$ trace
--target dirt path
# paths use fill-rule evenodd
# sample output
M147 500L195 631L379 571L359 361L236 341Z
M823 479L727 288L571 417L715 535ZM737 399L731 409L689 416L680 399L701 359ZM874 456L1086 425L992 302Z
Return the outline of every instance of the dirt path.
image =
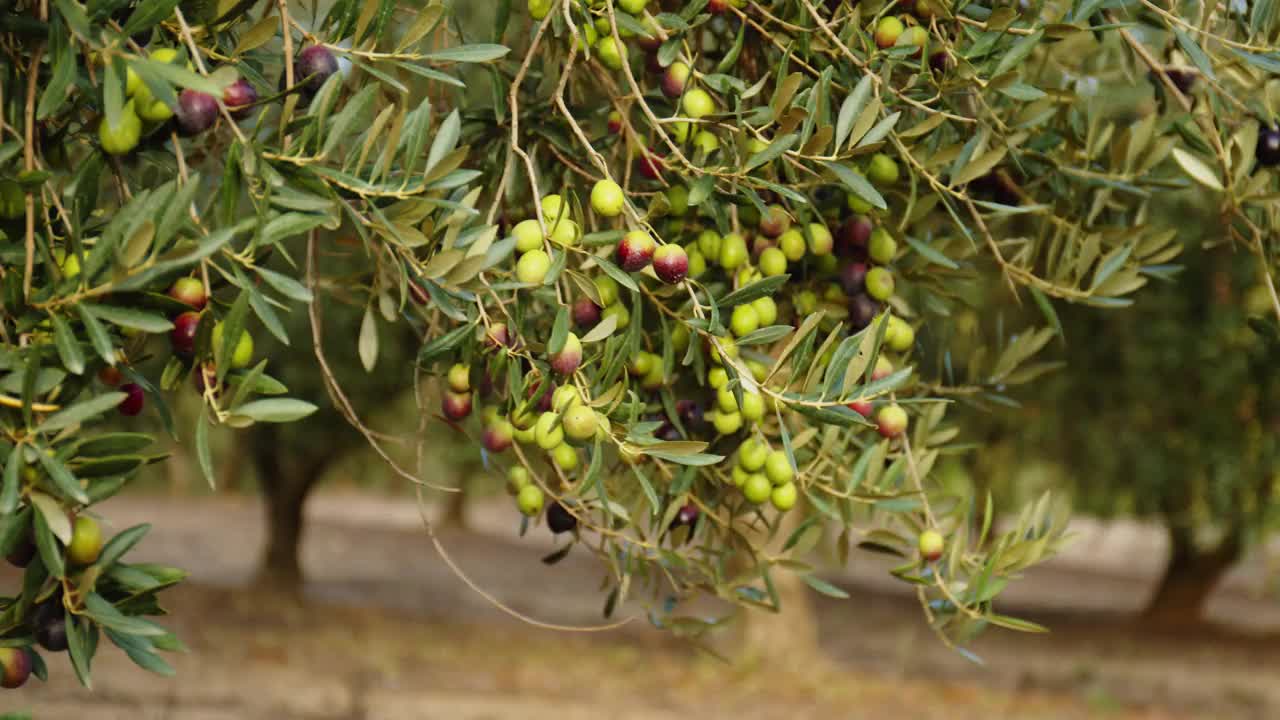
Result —
M96 720L127 718L187 720L465 718L553 718L780 717L1077 719L1081 718L1272 718L1280 716L1280 653L1275 642L1219 634L1139 637L1121 621L1063 615L1062 608L1137 607L1146 589L1138 579L1078 572L1067 563L1031 575L1014 598L1023 610L1056 628L1052 637L991 631L974 648L988 663L979 668L939 645L927 631L912 600L882 580L883 570L865 559L838 581L855 595L850 601L818 603L818 619L832 665L743 673L702 655L639 622L606 634L564 634L530 628L498 612L462 584L437 557L419 528L416 508L409 503L323 495L314 506L304 557L310 602L301 607L242 590L255 565L262 535L257 504L250 498L191 501L126 498L103 507L116 530L147 519L157 526L140 548L143 558L192 568L194 584L173 594L171 622L193 651L177 659L178 678L160 681L132 667L118 655L100 664L96 695L75 689L68 668L55 666L58 681L17 694L42 719L78 718L90 707ZM476 582L513 607L548 622L576 624L600 623L599 573L589 557L575 554L550 569L538 561L554 545L544 530L519 539L507 509L485 504L471 515L476 532L443 537L454 558ZM1215 602L1267 621L1276 608L1233 590Z

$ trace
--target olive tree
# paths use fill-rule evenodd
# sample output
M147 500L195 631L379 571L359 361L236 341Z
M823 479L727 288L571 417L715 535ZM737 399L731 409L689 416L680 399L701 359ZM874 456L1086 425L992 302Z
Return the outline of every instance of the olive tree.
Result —
M831 536L840 559L856 544L904 556L894 575L915 587L927 620L945 642L963 642L987 626L1040 629L996 610L998 591L1061 543L1061 519L1041 501L1000 534L977 522L984 499L942 492L937 460L969 446L947 414L951 394L998 396L1035 378L1061 303L1122 306L1180 250L1149 204L1154 193L1193 182L1215 195L1231 242L1265 259L1277 209L1267 202L1280 137L1268 127L1270 10L1242 15L1085 1L1008 7L936 0L896 3L586 0L402 5L393 0L296 3L58 0L12 6L3 11L4 309L4 551L32 544L21 587L0 613L6 685L45 671L34 641L53 652L65 646L83 683L102 634L154 671L178 640L145 616L160 613L155 594L182 573L126 562L146 528L130 528L102 546L92 508L148 460L149 438L106 430L109 413L163 412L166 393L199 391L205 410L187 436L209 478L208 428L299 420L327 402L395 473L420 491L448 491L423 457L429 433L448 423L482 443L516 495L513 515L565 538L550 563L576 548L600 560L607 624L643 612L654 625L699 638L724 620L685 613L686 599L709 594L738 606L780 612L780 579L794 576L828 596L845 593L817 574L810 551ZM365 366L443 388L443 399L406 438L420 449L412 462L394 453L345 392L332 344L351 345ZM252 340L263 331L291 343L282 313L305 313L314 332L338 295L368 310L344 332L313 333L314 374L326 392L292 400ZM958 378L946 344L949 319L990 279L1002 284L1001 302L1033 302L1047 326L1021 328L971 356ZM1154 85L1164 100L1131 123L1106 115L1092 95L1098 87ZM380 365L379 327L403 323L417 340L413 367ZM360 251L336 266L322 262L322 235L333 231ZM140 361L158 353L162 368L148 378ZM428 523L432 544L466 578ZM1190 66L1169 55L1170 36Z

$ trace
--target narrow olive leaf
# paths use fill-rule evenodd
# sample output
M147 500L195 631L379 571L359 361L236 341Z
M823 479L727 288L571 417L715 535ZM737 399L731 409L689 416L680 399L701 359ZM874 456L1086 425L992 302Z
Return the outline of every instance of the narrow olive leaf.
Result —
M689 186L688 204L691 206L698 206L710 196L714 190L715 184L715 176L708 174L704 174L693 181Z
M181 65L153 60L148 58L130 58L130 64L137 68L141 66L144 70L161 78L175 87L195 90L218 97L222 95L223 88L216 82L209 78L204 77Z
M601 341L611 336L616 329L618 319L616 315L611 315L601 320L597 325L580 338L580 342L586 344Z
M833 585L810 574L800 576L812 588L821 594L840 599L849 599L848 593Z
M276 15L269 13L260 19L239 37L237 44L232 52L233 56L238 56L265 44L274 37L280 26L280 20Z
M29 499L43 517L53 535L60 541L65 544L70 542L72 535L72 527L67 514L62 508L58 501L46 494L37 491L30 493Z
M298 281L286 275L261 267L255 267L255 272L274 289L287 297L301 302L308 303L312 301L312 293Z
M1049 629L1039 624L1029 621L1002 615L995 614L991 614L984 617L987 621L993 624L1018 631L1034 633L1048 633Z
M46 82L37 107L36 116L37 120L43 120L57 113L65 102L68 89L76 73L76 56L72 42L64 33L57 33L53 39L50 55L53 59L53 72ZM50 27L60 30L60 25L55 22Z
M344 140L351 134L353 129L366 129L361 126L361 121L367 116L378 91L377 85L368 84L348 101L341 111L336 114L330 123L321 153L322 156L328 156Z
M795 329L791 326L785 325L772 325L757 330L737 339L737 345L742 346L772 343L791 333Z
M858 142L856 147L862 147L880 142L885 137L892 131L901 115L901 112L894 112L884 118L871 128Z
M1044 29L1039 29L1034 32L1021 38L1007 51L1000 56L1000 60L992 73L992 77L1002 74L1014 68L1038 46L1044 33Z
M745 173L754 169L768 163L780 156L796 144L799 138L796 133L789 133L775 140L762 150L750 156L743 169Z
M116 535L104 545L94 565L99 568L105 570L111 566L139 542L151 528L151 524L141 524L125 529Z
M846 187L861 199L880 209L886 209L887 205L884 199L862 174L841 163L829 161L823 161L824 165L829 168Z
M133 35L150 28L173 15L173 10L178 4L179 0L142 0L129 16L122 29L124 35Z
M1172 29L1180 46L1187 55L1201 72L1210 79L1216 79L1212 62L1203 49L1179 26L1173 24Z
M164 659L152 652L152 645L143 638L136 637L121 633L107 627L103 629L108 638L116 645L122 649L131 660L141 668L165 677L172 677L177 673Z
M924 242L915 239L905 235L906 242L917 252L926 259L935 264L941 265L953 270L958 270L960 266L944 254Z
M201 415L197 421L195 437L197 461L203 475L211 490L216 489L216 481L214 473L209 441L209 429L210 423Z
M1220 192L1224 191L1224 187L1214 171L1201 159L1181 148L1174 148L1171 153L1178 164L1193 180L1206 187Z
M118 358L111 340L105 328L97 318L87 309L86 304L77 304L77 310L91 343L102 359L109 365L115 366Z
M598 257L594 260L601 268L607 274L621 285L634 292L639 292L639 288L634 279L627 273L607 259Z
M85 358L82 350L65 319L59 313L50 313L50 320L53 326L55 344L60 360L65 368L73 374L78 375L82 374L85 368Z
M456 108L442 123L430 148L424 171L424 175L428 173L447 155L456 147L461 131L461 118Z
M556 314L547 348L547 352L552 355L560 352L564 347L567 340L569 329L569 313L567 307L561 306Z
M4 469L3 482L0 486L0 516L10 516L17 510L20 493L21 477L21 470L23 466L24 452L20 444L11 450Z
M396 51L400 52L413 45L427 35L436 25L440 20L444 11L444 6L440 4L431 4L420 11L414 21L405 31L396 47Z
M65 518L66 513L48 496L43 496L50 503L43 503L37 506L38 511L33 518L33 533L37 551L42 562L51 575L57 578L63 577L66 573L64 554L56 538L51 526L51 520L57 522L53 515L49 514L48 504L52 503L56 509L56 514L61 515Z
M847 96L842 104L838 115L835 138L835 147L837 151L844 146L856 119L870 96L871 90L871 75L867 72L862 78L852 92Z
M367 372L371 372L376 364L379 350L377 328L373 305L368 305L365 310L358 339L358 352L362 365Z
M120 392L110 392L63 409L46 418L35 431L43 433L50 433L58 431L92 418L116 407L127 397L126 393Z
M151 637L165 635L168 631L162 627L146 620L125 615L107 600L97 593L89 593L84 599L84 613L102 626L130 635L145 637Z
M500 59L509 53L510 49L505 46L496 44L470 44L446 49L426 54L423 59L430 63L449 62L472 63L482 63Z
M80 484L65 465L51 454L42 449L36 454L46 472L53 481L54 486L67 497L81 504L87 504L89 500Z
M423 364L449 352L463 343L467 337L474 333L475 322L473 321L436 338L422 347L418 356L418 363Z
M1096 289L1122 267L1129 257L1133 248L1133 244L1126 244L1112 250L1100 261L1091 286L1090 292Z
M784 274L763 278L728 294L715 301L722 311L772 294L785 285L790 278L789 274Z
M121 327L138 330L148 333L158 333L167 332L173 329L173 324L161 314L131 308L85 303L80 303L79 308L88 311L98 318Z
M295 421L310 415L318 409L315 404L291 398L271 398L269 399L255 400L233 409L232 413L256 421L282 423Z
M1044 292L1034 287L1030 287L1031 294L1037 305L1048 322L1058 336L1065 341L1065 335L1059 318L1050 300Z
M67 638L68 652L77 678L84 688L92 690L91 671L93 652L89 638L88 619L83 619L79 616L67 614L65 625Z

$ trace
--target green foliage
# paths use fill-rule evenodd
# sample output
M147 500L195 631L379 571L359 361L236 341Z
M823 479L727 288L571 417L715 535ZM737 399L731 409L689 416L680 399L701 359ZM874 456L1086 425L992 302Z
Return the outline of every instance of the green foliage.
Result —
M1201 14L1194 24L1154 5L1106 7L1096 2L1009 7L917 0L913 16L875 28L895 6L802 0L629 2L564 0L531 3L534 24L509 3L408 4L339 0L320 13L304 4L60 1L5 9L3 68L3 95L0 394L4 471L0 510L6 552L31 539L36 548L19 593L0 604L0 640L26 645L34 606L57 595L65 608L72 664L84 684L101 634L146 668L163 673L174 638L141 617L160 613L155 593L180 579L179 571L124 563L132 534L88 568L67 567L68 517L117 492L147 456L145 437L105 426L113 407L136 415L142 395L171 433L193 437L200 466L210 479L209 426L292 422L329 403L408 480L431 486L430 468L403 468L342 398L357 364L376 388L447 377L440 415L484 444L499 470L522 465L521 510L535 517L548 499L571 538L547 563L578 547L597 555L607 575L606 616L625 599L642 599L654 624L694 636L722 623L683 616L683 601L701 593L776 612L778 573L797 573L818 593L843 595L809 564L810 550L831 536L842 562L853 544L905 556L895 575L917 586L928 619L945 640L964 641L989 624L1034 632L1038 626L996 613L993 599L1011 579L1058 547L1062 524L1045 497L1023 511L1015 528L994 537L984 499L940 492L939 458L969 448L946 415L950 397L1008 406L1008 388L1032 382L1054 367L1041 357L1062 329L1060 303L1122 308L1152 278L1168 278L1181 247L1151 202L1162 191L1194 187L1213 196L1232 243L1265 260L1277 218L1266 131L1274 106L1273 13ZM325 316L347 329L323 333L308 374L263 360L260 327L282 344L302 343L299 323L327 327ZM1032 300L1046 327L988 328L981 296L995 286ZM204 402L196 429L173 428L163 397L193 384ZM192 308L164 294L177 277L200 278L210 297L195 326L175 317ZM582 199L606 177L624 190L623 212L596 215ZM951 327L963 316L996 342L971 344L957 369ZM946 536L937 561L920 557L916 537L926 529ZM747 438L772 449L763 469L738 451ZM396 359L411 336L416 363ZM534 222L517 251L517 222ZM517 277L516 253L536 253ZM174 332L172 355L154 335Z

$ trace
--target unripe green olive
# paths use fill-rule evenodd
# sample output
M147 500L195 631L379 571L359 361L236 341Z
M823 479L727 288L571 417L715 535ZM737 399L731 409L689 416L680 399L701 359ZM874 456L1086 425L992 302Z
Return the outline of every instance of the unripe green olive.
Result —
M248 366L252 360L254 348L254 341L247 330L242 330L238 340L232 352L230 359L230 365L232 369L240 369ZM211 341L216 354L220 356L223 342L223 323L219 322L214 325Z
M756 438L750 438L740 445L738 451L738 466L749 473L758 472L763 468L769 452L769 447Z
M760 473L756 473L748 476L743 484L742 489L743 494L747 501L758 506L769 500L773 488L767 477Z
M785 512L791 509L795 506L798 496L798 492L795 484L791 482L787 482L772 489L770 497L771 504L780 512Z
M748 249L744 238L735 232L722 237L720 251L718 257L720 265L726 270L733 271L746 263L749 257Z
M775 324L778 313L776 303L773 298L769 296L765 296L752 301L751 306L756 312L758 319L759 327L766 327Z
M744 421L751 422L757 422L763 418L765 410L764 400L760 394L755 392L744 392L740 412Z
M781 485L792 481L796 473L785 451L781 450L771 451L766 459L764 470L765 474L772 484Z
M590 200L593 210L600 215L606 217L614 217L620 214L625 204L625 198L621 187L615 181L604 179L595 183L591 193Z
M874 184L882 186L891 184L897 181L899 176L898 164L890 157L882 153L876 153L870 160L867 171L867 176Z
M793 228L783 233L778 239L778 246L787 261L796 262L802 259L805 255L807 248L807 244L803 234L798 228Z
M535 427L535 441L540 448L548 451L561 444L564 439L564 433L560 423L559 415L553 412L545 412L540 415Z
M101 529L97 521L87 516L80 516L75 519L71 539L67 546L66 555L68 563L74 566L82 566L89 565L96 561L101 551L103 544Z
M533 249L523 254L519 259L516 266L516 274L521 283L541 285L545 280L551 265L551 260L547 253L540 249Z
M542 247L543 237L541 227L536 219L528 219L517 224L512 230L512 235L516 241L515 248L517 252L525 253Z
M718 432L723 435L728 435L736 432L741 429L742 423L742 418L739 412L716 412L712 420L713 425Z
M625 45L620 46L610 34L600 38L596 46L597 56L604 65L609 68L615 70L621 69L626 60L627 51Z
M891 234L882 227L877 227L872 231L868 243L868 256L874 262L882 265L891 262L897 250L897 243Z
M700 119L715 112L715 102L709 93L700 88L695 88L686 92L682 100L682 106L686 114L693 119Z
M137 145L141 136L141 121L135 108L134 101L128 101L121 112L116 125L110 125L105 115L99 123L99 139L104 151L111 155L123 155L132 151Z
M543 491L536 485L530 484L521 488L517 495L517 505L521 513L528 517L533 517L539 514L542 510L545 500Z
M732 313L730 324L730 328L734 335L738 337L742 337L751 333L758 329L760 325L759 315L753 306L749 304L743 304L735 307Z
M763 275L768 276L773 276L785 274L787 270L787 265L788 259L783 250L776 247L768 247L761 254L758 261L759 268Z
M566 472L574 470L579 465L579 459L577 450L570 445L563 443L551 449L552 459L560 469Z
M601 275L594 280L595 285L603 307L607 307L614 304L618 299L618 284L614 279L606 275Z

